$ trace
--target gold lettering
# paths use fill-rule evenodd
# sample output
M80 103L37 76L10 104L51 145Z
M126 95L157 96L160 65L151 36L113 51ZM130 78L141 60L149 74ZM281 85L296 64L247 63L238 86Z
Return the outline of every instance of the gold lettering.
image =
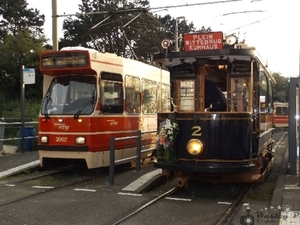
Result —
M192 127L192 130L195 130L192 134L191 136L202 136L201 129L201 127L199 126L196 126Z

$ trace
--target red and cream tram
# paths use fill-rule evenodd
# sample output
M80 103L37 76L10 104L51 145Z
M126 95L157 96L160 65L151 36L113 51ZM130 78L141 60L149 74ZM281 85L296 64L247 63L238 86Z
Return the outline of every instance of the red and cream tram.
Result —
M44 77L44 96L39 117L39 140L38 147L41 166L45 166L49 162L55 162L67 160L84 161L88 169L109 166L109 141L111 137L121 137L136 136L137 130L146 131L156 130L157 116L158 111L169 110L169 72L165 71L153 66L137 61L120 57L110 53L101 53L95 50L81 47L67 47L57 51L44 52L40 54L40 69ZM131 139L115 142L115 160L127 158L136 154L136 140ZM155 134L145 133L142 137L142 149L155 148ZM143 153L142 158L149 157L149 153Z
M289 110L289 103L285 102L286 103L278 102L274 102L274 127L279 128L286 128L290 125L288 125L289 121L288 122Z

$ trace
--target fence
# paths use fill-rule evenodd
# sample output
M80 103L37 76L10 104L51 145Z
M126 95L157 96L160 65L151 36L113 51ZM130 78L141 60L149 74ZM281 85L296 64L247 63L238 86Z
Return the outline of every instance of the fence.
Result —
M136 136L130 136L117 138L113 137L110 138L110 157L109 176L109 186L115 185L114 184L114 173L115 165L123 162L127 162L136 159L137 164L136 165L136 171L140 171L141 154L145 152L147 152L155 150L156 149L149 149L141 150L141 135L144 134L149 133L153 133L157 131L155 130L151 131L147 131L141 132L141 130L138 130ZM115 141L123 140L127 140L129 139L137 139L137 152L135 156L127 157L129 158L124 158L119 160L115 160Z
M142 134L151 133L155 133L156 130L140 132L142 130L138 130L136 136L130 136L117 138L113 137L110 138L110 155L109 178L109 184L110 186L114 185L114 173L115 165L123 162L127 162L132 160L136 160L136 171L140 171L141 155L143 153L155 150L154 148L146 149L141 151L141 138ZM22 128L19 126L23 124L20 122L0 122L0 150L2 150L4 141L11 141L18 140L18 148L20 152L23 152L24 142L25 144L25 150L29 150L30 146L26 146L26 142L23 140L29 140L32 144L32 140L37 138L38 136L35 135L35 130L30 127L30 132L26 132L26 128L28 128L28 125L37 124L39 123L37 121L33 122L25 122L25 132L20 132ZM122 140L127 140L130 139L137 139L137 150L136 155L118 160L115 160L115 142ZM6 128L11 126L16 127L20 127L17 133L18 137L16 138L4 138L5 130Z
M20 152L29 151L33 150L33 145L34 139L35 139L39 136L36 136L36 129L35 127L30 125L37 125L39 121L34 121L32 122L23 122L25 123L19 122L0 122L0 151L3 150L3 146L4 142L11 141L18 141L18 151ZM18 136L16 138L12 138L10 137L14 135ZM5 137L5 136L11 136L6 138ZM9 134L10 135L5 135L5 134Z

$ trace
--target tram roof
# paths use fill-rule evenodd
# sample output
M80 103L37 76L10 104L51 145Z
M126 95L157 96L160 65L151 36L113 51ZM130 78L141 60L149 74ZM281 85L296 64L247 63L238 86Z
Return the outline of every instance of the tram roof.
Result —
M193 51L189 51L171 52L173 51L166 52L166 51L154 54L153 57L153 61L164 64L165 66L170 67L185 63L189 63L191 64L196 62L200 59L217 60L227 60L231 61L238 60L247 60L256 59L259 63L264 64L260 58L255 49L221 49L219 50L209 50Z
M161 45L164 50L159 53L155 53L153 56L153 61L157 63L163 64L169 68L183 64L194 64L203 65L211 63L214 61L218 63L224 63L224 64L232 62L236 60L239 61L248 61L255 60L260 66L265 71L272 77L271 74L266 65L254 47L250 47L243 42L239 42L237 36L233 34L224 36L223 32L219 31L215 32L209 32L189 33L183 34L181 41L181 47L175 45L176 51L171 51L171 48L174 43L174 41L168 39L164 39L161 43Z
M248 48L229 48L209 50L189 51L178 51L180 52L172 51L168 51L168 49L159 53L155 53L153 56L153 62L160 63L164 65L169 68L186 63L187 64L191 64L198 63L199 65L206 64L205 61L228 61L232 62L235 60L251 61L253 59L258 62L263 69L267 72L270 79L275 83L275 79L273 78L272 74L259 55L255 48L252 47Z

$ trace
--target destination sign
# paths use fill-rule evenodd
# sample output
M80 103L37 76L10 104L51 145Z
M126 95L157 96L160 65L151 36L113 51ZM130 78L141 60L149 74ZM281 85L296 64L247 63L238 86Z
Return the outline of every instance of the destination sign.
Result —
M190 66L183 66L181 65L177 67L173 67L173 71L172 69L171 74L175 75L177 77L181 76L188 77L194 76L194 69L193 67L189 65Z
M195 51L208 50L223 49L223 33L221 32L211 32L209 33L200 33L186 34L183 36L184 48L185 51Z
M65 52L61 51L63 52L52 54L47 54L42 56L41 59L41 64L42 68L55 68L74 67L84 67L88 65L88 57L86 52L71 52L73 53L67 52Z
M232 69L232 74L240 74L247 73L247 74L251 72L251 66L248 64L233 64Z

